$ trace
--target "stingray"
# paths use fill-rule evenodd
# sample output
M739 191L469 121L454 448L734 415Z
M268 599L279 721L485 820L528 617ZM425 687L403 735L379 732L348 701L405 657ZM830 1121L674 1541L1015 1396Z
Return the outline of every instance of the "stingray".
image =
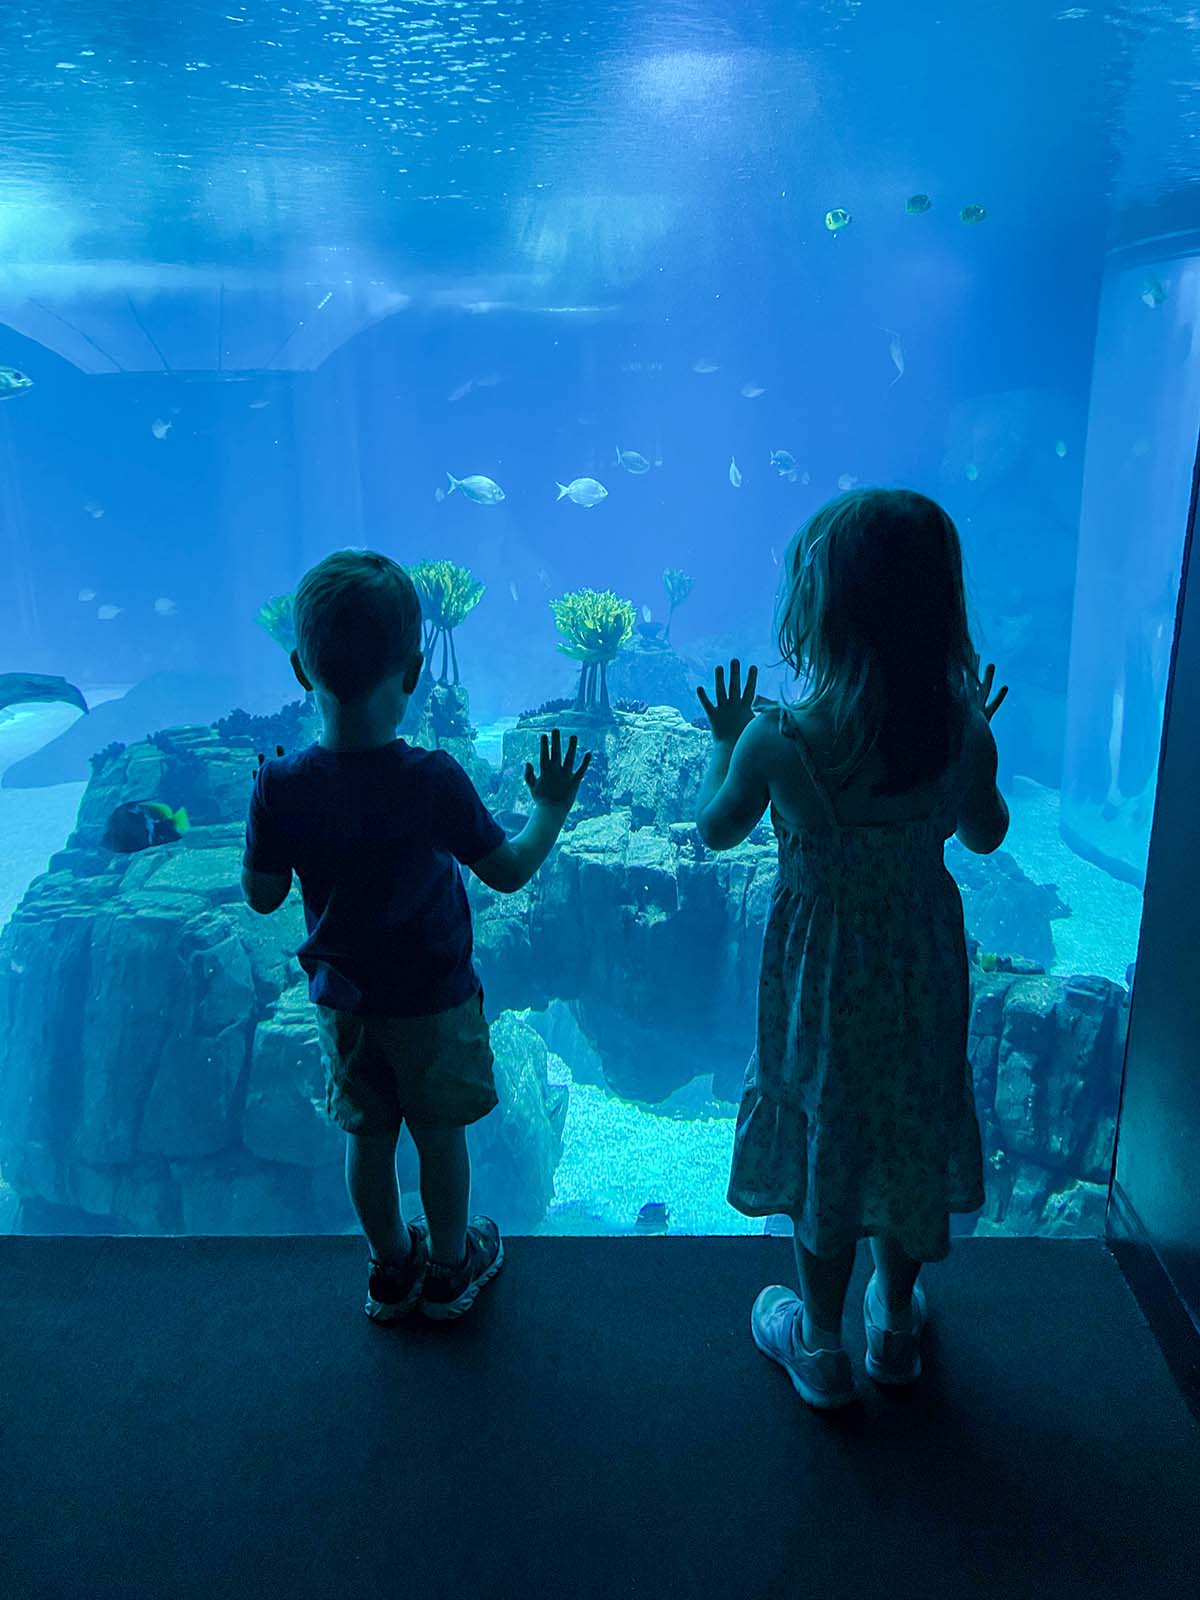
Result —
M81 691L63 677L31 673L0 673L0 708L30 702L62 702L70 704L87 714L89 708Z

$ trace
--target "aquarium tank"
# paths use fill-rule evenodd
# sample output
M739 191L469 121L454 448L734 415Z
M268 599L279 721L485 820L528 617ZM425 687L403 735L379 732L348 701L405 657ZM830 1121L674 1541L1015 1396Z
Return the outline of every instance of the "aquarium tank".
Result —
M245 814L258 755L312 741L315 710L291 674L292 595L305 568L340 546L378 548L410 570L423 599L426 666L401 736L457 757L509 833L527 813L524 765L549 727L576 733L595 758L555 854L525 891L502 898L468 875L501 1104L470 1131L475 1208L529 1234L762 1231L725 1202L737 1102L752 1045L759 949L777 858L769 817L735 851L713 855L693 825L709 737L695 692L732 655L759 666L763 694L786 687L771 624L783 550L810 512L855 485L911 486L941 501L962 533L977 648L1011 690L994 723L1012 830L990 857L945 846L965 907L972 985L971 1063L986 1160L987 1204L955 1233L1101 1234L1200 408L1200 11L1170 4L886 4L879 0L602 0L181 0L167 8L9 1L0 12L0 542L0 921L0 1226L9 1232L246 1234L356 1232L297 948L303 936L298 892L270 919L249 911L238 888ZM402 1190L416 1190L416 1157L406 1134L398 1154Z

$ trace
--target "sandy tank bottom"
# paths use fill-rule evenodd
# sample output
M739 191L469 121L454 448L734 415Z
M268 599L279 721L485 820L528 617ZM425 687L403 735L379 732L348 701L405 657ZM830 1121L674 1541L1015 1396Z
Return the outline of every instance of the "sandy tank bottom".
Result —
M575 1083L566 1065L557 1074L570 1088L563 1153L556 1175L556 1198L538 1232L545 1235L631 1233L639 1207L651 1200L668 1205L671 1232L705 1234L760 1233L762 1221L743 1217L725 1202L736 1107L710 1099L711 1078L700 1078L654 1109L618 1100L594 1084ZM1136 955L1142 894L1075 856L1058 836L1058 792L1021 779L1009 799L1011 826L1005 846L1032 880L1055 883L1073 915L1053 924L1057 974L1090 973L1123 983L1126 968ZM25 889L71 832L85 783L80 782L35 789L0 789L0 829L7 846L0 868L0 924L8 920ZM66 706L24 706L0 715L0 771L49 742L78 715ZM502 734L515 718L480 727L479 749L486 759L498 761ZM17 1199L0 1174L0 1234L15 1226ZM122 688L84 690L92 704L121 694Z

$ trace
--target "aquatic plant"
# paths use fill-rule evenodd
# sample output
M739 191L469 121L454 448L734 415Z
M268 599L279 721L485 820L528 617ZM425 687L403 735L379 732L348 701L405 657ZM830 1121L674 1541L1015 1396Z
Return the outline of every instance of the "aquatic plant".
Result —
M607 687L607 667L634 630L635 611L631 602L617 597L613 592L582 588L550 602L557 631L563 636L558 647L561 652L581 664L578 692L574 703L577 710L610 710Z
M517 721L526 721L539 716L556 714L574 708L576 702L573 697L568 696L548 699L535 708L522 711Z
M663 632L663 639L669 639L671 623L674 611L690 594L694 586L694 579L688 574L680 569L666 568L663 573L663 582L667 593L669 605L668 615Z
M614 703L614 709L627 714L640 714L648 710L648 704L645 700L620 697Z
M448 682L448 662L453 674L453 686L459 686L460 676L452 633L462 623L484 594L485 586L476 580L465 566L447 560L419 562L407 570L421 598L424 628L424 647L428 671L432 672L432 654L440 640L442 648L441 666L436 681L440 686Z
M94 753L90 756L89 761L93 773L98 773L122 755L127 747L122 741L113 741L101 750Z
M294 596L291 592L269 597L259 609L255 619L274 641L289 654L296 648L294 613Z

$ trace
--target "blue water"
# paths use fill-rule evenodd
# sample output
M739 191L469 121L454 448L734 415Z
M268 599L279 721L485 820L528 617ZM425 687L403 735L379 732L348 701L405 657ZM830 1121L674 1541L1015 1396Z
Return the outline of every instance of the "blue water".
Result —
M1200 182L1196 151L1200 28L1186 7L1155 5L784 3L279 3L12 5L0 11L0 361L33 381L0 404L0 670L64 674L84 689L182 675L212 717L295 698L285 656L255 621L259 605L340 544L465 563L487 589L455 640L483 757L498 764L503 733L520 711L573 690L576 668L558 653L549 601L579 584L613 589L653 624L666 618L663 568L683 567L696 581L671 630L692 687L733 651L774 673L771 619L780 553L805 515L852 483L909 484L941 499L961 529L977 640L1012 690L997 726L1003 780L1049 798L1028 813L1026 871L1047 878L1051 844L1127 891L1144 868L1197 414ZM443 494L450 475L486 474L505 490L496 506ZM1135 951L1125 912L1092 967L1116 974ZM587 475L609 492L591 509L557 498L556 485ZM57 848L67 791L46 789L47 850ZM618 447L652 463L636 475L617 462Z

